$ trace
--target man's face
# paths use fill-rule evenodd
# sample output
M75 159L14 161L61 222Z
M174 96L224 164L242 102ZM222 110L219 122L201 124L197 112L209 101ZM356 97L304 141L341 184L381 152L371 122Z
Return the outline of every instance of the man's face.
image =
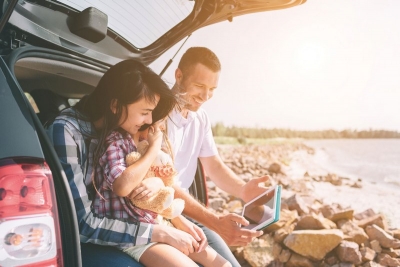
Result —
M191 111L197 111L201 106L205 102L213 96L213 91L217 88L218 84L219 76L220 72L214 72L202 64L199 63L193 67L184 75L180 69L177 69L176 74L176 80L179 87L181 94L182 92L181 99L183 100L184 104L183 108L187 109Z

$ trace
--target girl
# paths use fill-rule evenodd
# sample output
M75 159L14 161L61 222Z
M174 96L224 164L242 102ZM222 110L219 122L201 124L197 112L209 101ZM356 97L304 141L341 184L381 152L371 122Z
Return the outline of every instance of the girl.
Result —
M154 224L155 214L135 208L127 202L125 197L130 194L135 197L149 197L159 189L160 183L155 179L142 179L155 156L156 151L161 148L162 134L156 123L148 135L149 148L147 152L137 163L127 167L124 162L126 153L136 150L135 143L139 129L166 116L175 104L175 100L173 94L159 76L142 64L134 60L126 60L115 65L106 72L93 92L82 100L74 107L63 111L49 128L49 135L54 145L67 176L75 204L80 232L81 242L115 246L129 254L146 266L182 266L197 266L191 258L206 265L212 261L219 262L214 266L222 266L224 259L208 247L204 234L198 227L182 217L178 218L173 222L176 228L170 226ZM96 175L103 199L93 190L92 181L93 169L98 173L106 171L106 175ZM83 264L86 258L82 254ZM118 258L112 259L117 263Z

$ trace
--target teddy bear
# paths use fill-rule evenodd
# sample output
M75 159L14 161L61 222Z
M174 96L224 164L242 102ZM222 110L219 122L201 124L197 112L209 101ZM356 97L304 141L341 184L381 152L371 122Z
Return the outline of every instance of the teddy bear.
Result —
M180 215L184 208L185 203L183 199L174 199L174 194L175 190L171 187L174 183L174 179L176 176L176 171L173 166L173 161L170 155L161 150L160 150L146 175L145 175L144 179L152 177L156 177L161 178L165 186L159 190L159 192L147 200L140 200L130 199L132 204L140 208L152 211L167 219L172 219ZM137 152L131 152L126 157L126 161L127 167L138 160L141 156L145 154L148 148L149 144L146 140L141 140L137 146Z

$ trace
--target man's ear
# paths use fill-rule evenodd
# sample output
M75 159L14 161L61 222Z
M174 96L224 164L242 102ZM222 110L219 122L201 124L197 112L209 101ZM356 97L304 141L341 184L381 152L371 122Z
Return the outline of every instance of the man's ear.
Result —
M176 82L181 83L183 77L183 73L182 72L178 67L175 72L175 78Z
M117 99L112 99L110 105L110 109L113 114L116 114L117 110Z

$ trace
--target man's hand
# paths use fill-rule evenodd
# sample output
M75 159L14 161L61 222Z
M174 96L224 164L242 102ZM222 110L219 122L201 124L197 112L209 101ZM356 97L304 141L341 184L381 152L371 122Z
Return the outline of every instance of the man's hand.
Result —
M171 220L172 223L176 228L192 235L195 240L199 242L199 246L195 252L200 253L198 252L202 252L208 245L208 242L206 237L202 229L184 217L184 216L181 215Z
M165 186L163 182L160 178L156 177L150 177L145 179L130 193L128 197L131 199L139 200L143 200L143 201L147 200L151 197L158 193L159 190Z
M264 182L268 181L270 177L268 176L264 176L262 177L254 178L242 186L239 197L245 201L246 202L248 202L264 192L268 189L268 188L264 186Z
M219 234L229 246L245 246L255 238L261 236L263 233L263 231L259 231L244 229L238 226L240 224L246 226L250 223L245 219L245 218L236 214L231 213L229 214L220 216L218 222L214 225L213 230Z
M190 234L183 231L170 226L162 225L154 225L153 232L151 239L151 242L157 242L169 244L186 255L193 253L198 250L199 244Z

